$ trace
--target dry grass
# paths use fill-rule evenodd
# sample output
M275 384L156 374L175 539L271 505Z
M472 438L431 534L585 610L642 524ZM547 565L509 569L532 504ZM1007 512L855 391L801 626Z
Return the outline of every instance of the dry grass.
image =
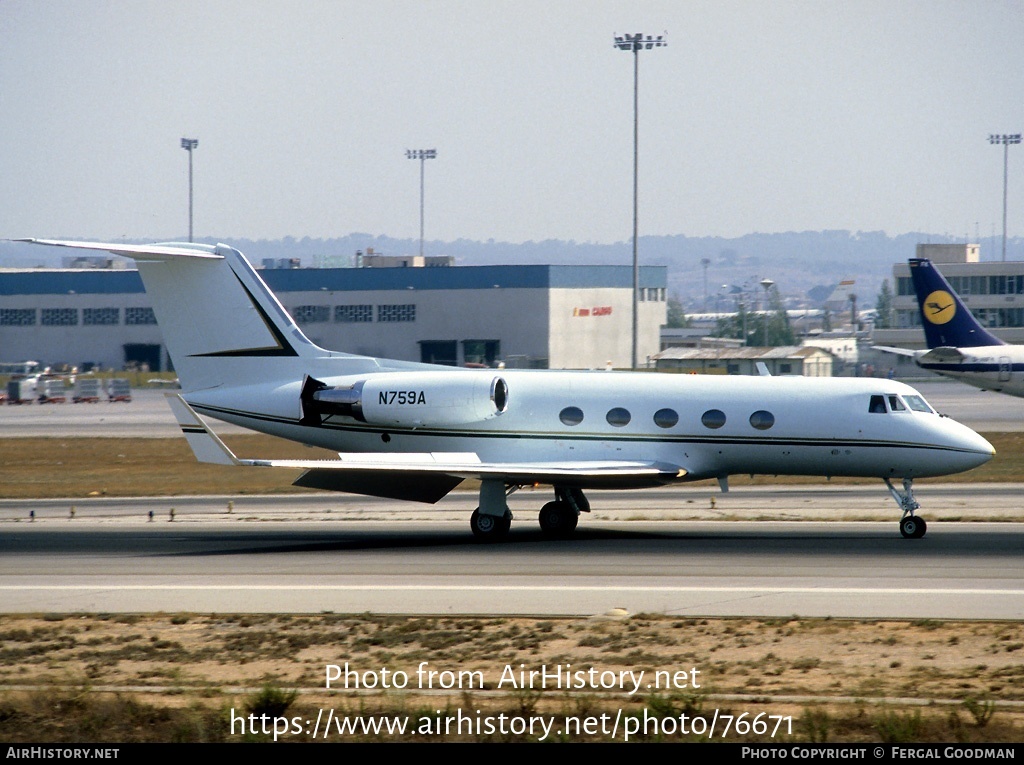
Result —
M308 615L61 615L0 617L0 687L31 686L34 690L0 691L0 741L240 740L228 731L228 712L274 702L306 718L328 707L354 716L487 710L518 714L652 714L662 716L758 713L793 716L793 732L776 741L1020 741L1024 735L1024 703L1024 690L1020 625L1000 622L856 621L822 619L689 619L641 614L626 620ZM532 668L559 665L604 671L682 671L699 682L700 688L647 689L632 695L617 691L498 688L504 666ZM347 663L358 672L405 671L410 677L409 689L384 692L325 691L325 665ZM416 670L424 660L434 670L479 671L484 684L427 694L417 688ZM446 740L474 740L462 734Z
M245 469L197 463L184 439L56 438L0 439L0 498L30 499L35 498L81 497L99 494L111 496L167 496L209 494L268 494L300 491L290 485L300 471ZM989 463L970 472L936 479L945 482L1024 482L1024 432L986 434L997 450L997 456ZM334 453L263 435L235 435L224 439L240 457L295 459L333 458ZM734 486L755 485L803 484L824 480L798 477L737 477L732 480ZM859 480L832 479L832 484L855 483ZM878 479L859 479L873 484Z
M198 463L183 438L161 439L79 438L34 438L0 439L0 497L21 499L64 497L83 497L98 494L112 496L167 496L226 493L244 495L303 491L290 485L301 471L246 469ZM336 457L334 453L263 435L234 435L223 439L240 457L295 459L319 459Z

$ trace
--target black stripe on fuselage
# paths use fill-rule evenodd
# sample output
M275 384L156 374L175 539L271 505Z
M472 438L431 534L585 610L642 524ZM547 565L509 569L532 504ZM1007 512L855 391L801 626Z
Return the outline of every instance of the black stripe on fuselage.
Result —
M779 438L762 436L750 437L728 437L672 435L560 434L541 432L503 432L431 430L423 428L407 429L381 426L324 424L320 426L301 426L298 420L198 404L190 404L193 408L216 417L220 415L290 426L298 426L321 430L327 429L345 433L372 434L385 433L407 436L494 439L527 439L600 442L605 441L617 441L633 443L657 443L709 445L827 446L835 448L846 447L883 447L907 449L920 449L974 453L974 450L942 445L883 440L816 438Z
M1019 363L1002 365L990 362L946 363L930 363L926 362L918 364L921 368L937 372L958 373L977 373L1020 372L1024 371L1024 364Z

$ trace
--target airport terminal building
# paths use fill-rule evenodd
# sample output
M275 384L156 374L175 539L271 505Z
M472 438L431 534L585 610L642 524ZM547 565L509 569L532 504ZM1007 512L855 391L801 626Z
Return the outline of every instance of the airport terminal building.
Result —
M579 369L630 366L632 353L632 267L531 265L513 266L350 268L309 269L281 268L260 270L261 276L310 339L326 349L398 359L453 365L505 365L509 367ZM35 361L112 369L145 365L154 372L172 368L152 308L137 271L117 268L0 269L0 362ZM667 268L654 266L640 268L638 355L642 367L659 349L659 328L666 320Z

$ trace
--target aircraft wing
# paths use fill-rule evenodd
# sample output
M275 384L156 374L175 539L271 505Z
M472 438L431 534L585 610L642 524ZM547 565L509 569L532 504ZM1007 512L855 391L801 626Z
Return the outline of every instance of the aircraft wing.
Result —
M299 486L434 503L467 479L500 479L510 485L555 484L568 487L593 488L634 488L660 486L684 478L688 472L677 465L645 461L575 461L524 463L494 463L481 461L477 454L452 452L418 453L343 453L335 460L274 460L238 458L179 394L168 393L167 397L178 423L199 462L226 465L301 469L305 471L293 484Z

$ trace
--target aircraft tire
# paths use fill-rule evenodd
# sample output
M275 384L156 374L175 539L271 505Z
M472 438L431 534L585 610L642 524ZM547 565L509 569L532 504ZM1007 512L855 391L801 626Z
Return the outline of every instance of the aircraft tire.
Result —
M558 501L553 501L544 505L539 514L539 521L543 534L552 537L566 537L572 535L578 524L578 515L571 509L567 503Z
M923 518L916 516L906 516L900 522L900 531L903 537L909 539L920 539L926 534L927 524Z
M501 517L481 513L477 507L471 515L470 524L473 535L480 541L496 541L505 537L509 532L512 518L512 514L507 511L505 515Z

